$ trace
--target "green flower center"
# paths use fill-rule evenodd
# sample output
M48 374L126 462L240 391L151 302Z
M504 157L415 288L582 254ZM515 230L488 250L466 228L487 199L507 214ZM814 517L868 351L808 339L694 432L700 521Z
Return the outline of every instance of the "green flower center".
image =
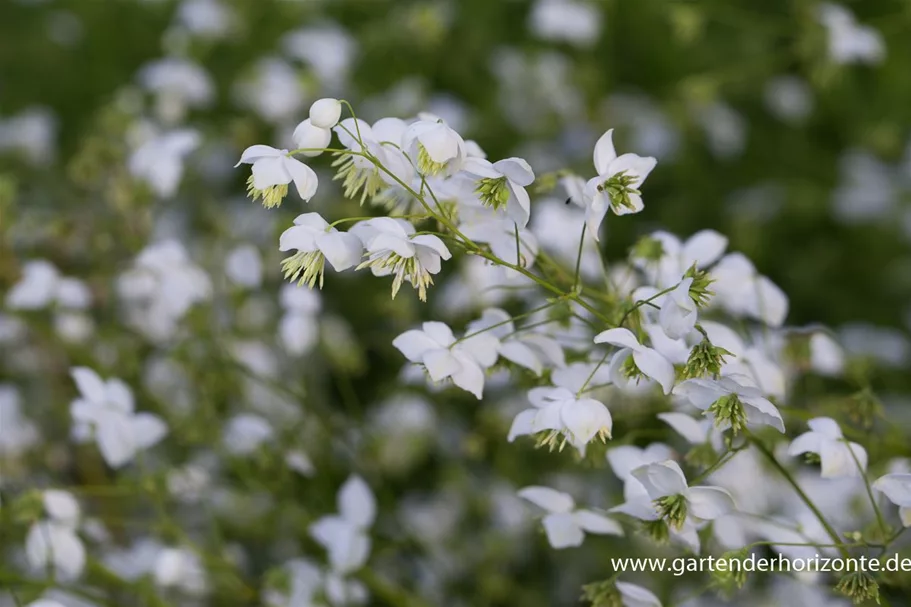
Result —
M747 416L742 402L736 394L728 394L718 399L708 408L707 413L714 416L714 422L716 427L721 427L729 423L734 435L745 428Z
M439 174L445 169L446 163L444 162L437 162L433 160L423 144L419 144L418 148L417 169L423 174L429 176Z
M634 175L627 175L627 171L621 171L608 179L597 187L598 191L606 193L615 212L623 208L634 210L636 208L630 197L632 195L641 195L641 191L632 186L639 178Z
M506 177L498 178L482 178L478 183L475 192L483 204L497 210L501 209L507 205L510 195Z
M274 208L279 206L288 193L288 184L280 184L267 187L263 189L255 188L252 174L247 181L247 193L254 202L258 199L262 198L262 203L265 208Z
M686 498L680 494L660 497L653 502L661 518L677 530L681 530L685 522L687 515L687 505Z

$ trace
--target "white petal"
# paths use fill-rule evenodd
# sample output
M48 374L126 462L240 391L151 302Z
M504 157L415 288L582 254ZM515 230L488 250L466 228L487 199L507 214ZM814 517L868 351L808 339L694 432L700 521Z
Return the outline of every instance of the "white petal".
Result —
M518 365L528 369L540 376L542 369L541 361L537 357L534 351L526 345L516 340L510 340L502 344L499 349L500 356Z
M575 523L582 529L587 532L597 534L624 535L622 526L614 520L590 510L581 509L572 513Z
M75 527L80 517L80 508L78 503L71 493L61 490L52 490L44 491L42 497L44 508L50 518L54 519L54 521Z
M911 526L911 507L901 507L899 510L900 519L904 527L908 527Z
M355 235L345 232L335 232L318 234L315 243L335 271L342 271L356 265L362 257L363 249L362 243Z
M315 157L323 153L317 150L327 148L331 141L331 130L314 125L309 118L300 123L295 129L293 133L292 138L297 148L302 149L313 150L309 151L299 152L308 157Z
M584 533L580 527L576 524L572 514L566 513L547 515L542 521L548 540L551 546L556 549L560 549L580 546L584 540Z
M776 406L766 399L761 397L743 397L742 400L746 406L747 420L751 425L759 424L772 426L780 432L784 433L785 429L781 415Z
M484 373L480 366L472 362L462 361L460 370L452 374L453 383L457 386L475 395L479 400L482 398L484 382Z
M574 501L570 495L544 486L529 486L518 491L517 495L521 498L526 500L552 513L568 513L572 511L575 505Z
M645 180L657 164L657 160L652 157L642 157L632 153L628 153L620 156L610 163L608 170L611 176L625 171L627 175L636 178L633 182L632 187L638 188Z
M106 396L106 404L123 413L132 413L135 405L132 391L123 381L116 378L112 378L107 381L105 386Z
M847 444L841 441L823 440L821 446L819 454L821 462L821 478L854 477L861 475L863 469L859 470L854 458ZM861 457L861 450L855 449L854 452L861 464L865 467L866 459L866 452Z
M807 432L795 438L790 444L787 453L790 456L794 456L809 452L818 454L821 449L821 444L823 440L823 436L816 432Z
M624 607L662 607L659 599L650 591L640 586L622 581L616 581L615 585L617 589L621 594Z
M537 414L537 409L526 409L516 415L513 421L508 434L508 442L513 442L517 436L526 436L533 433L533 422Z
M634 335L629 329L623 328L614 328L602 332L595 336L594 343L607 343L619 347L635 350L642 348Z
M338 99L331 98L323 98L314 102L311 106L309 112L310 119L315 126L326 129L334 127L339 121L342 110L342 106Z
M808 420L807 424L813 432L819 433L822 436L832 439L839 439L843 437L843 435L838 424L834 419L826 417L819 417Z
M684 475L678 464L671 459L666 461L652 464L635 469L632 474L645 488L651 499L657 499L665 496L683 494L687 493L687 483Z
M432 160L437 163L445 163L459 155L459 137L457 133L441 123L423 131L419 136L419 140Z
M713 230L703 230L696 233L687 240L683 247L682 257L687 265L695 262L699 268L703 268L711 264L720 258L727 246L728 240L725 236Z
M461 371L463 366L452 354L448 349L434 349L426 352L423 356L423 362L430 376L433 381L440 381Z
M609 129L599 138L594 147L593 156L593 162L596 172L600 175L606 174L609 166L617 157L612 139L613 129Z
M367 528L374 522L376 514L376 504L374 496L369 486L361 477L353 475L346 482L339 491L338 500L339 513L348 521L361 528Z
M411 241L414 244L429 248L436 252L441 257L447 260L451 258L451 253L441 239L434 235L425 235L412 236Z
M307 165L293 158L282 157L286 172L291 176L300 197L306 202L310 200L316 193L318 188L318 178L315 172Z
M422 324L423 331L442 347L447 347L455 341L455 338L450 328L444 323L436 321L430 321Z
M656 351L650 348L642 348L638 350L634 350L632 356L637 366L642 373L658 382L662 387L665 394L670 394L673 389L676 377L673 365L669 361Z
M523 188L529 186L533 182L535 177L532 169L528 162L521 158L511 157L494 163L494 167L511 181Z
M641 448L629 445L611 448L606 455L608 461L615 475L621 480L625 481L630 477L632 470L651 462L644 461Z
M136 451L136 444L131 416L123 414L113 413L102 416L96 423L95 430L96 442L105 461L113 468L120 468L134 458Z
M757 317L770 326L775 327L781 326L787 316L788 310L788 301L787 297L781 289L765 276L759 276L756 282L756 300L755 304Z
M284 156L275 157L261 158L252 165L253 187L259 190L263 190L269 187L277 185L285 185L291 182L292 178L285 167Z
M235 168L243 163L252 164L263 158L270 158L282 156L281 150L265 145L254 145L245 149L239 161L235 166Z
M105 402L107 393L105 384L94 370L86 367L76 367L71 370L71 375L83 397L92 403L97 404Z
M690 489L688 500L689 513L698 518L705 520L712 520L730 512L735 510L734 502L730 494L724 489L717 487L694 487Z
M681 413L670 412L658 414L657 417L669 425L689 442L695 445L704 444L708 439L708 427L688 415Z
M422 363L424 354L431 350L439 349L440 345L424 332L417 330L409 330L394 339L392 345L396 348L410 361L416 363Z
M694 406L702 410L706 410L715 402L728 392L715 381L707 379L695 378L683 381L674 388L673 393L685 399Z
M147 413L139 413L132 417L133 434L135 442L136 449L146 449L160 442L168 434L168 426L161 418L153 414Z
M888 474L881 477L872 484L872 488L885 494L888 499L895 504L904 507L911 507L911 474L903 473Z

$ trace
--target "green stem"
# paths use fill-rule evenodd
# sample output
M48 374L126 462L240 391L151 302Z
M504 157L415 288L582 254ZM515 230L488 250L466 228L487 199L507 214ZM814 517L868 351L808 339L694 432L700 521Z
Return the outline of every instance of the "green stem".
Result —
M834 543L840 546L840 552L844 558L848 558L849 554L838 534L813 502L806 494L793 476L775 457L768 447L751 434L747 434L751 443L755 445L764 456L781 474L811 511L818 520Z

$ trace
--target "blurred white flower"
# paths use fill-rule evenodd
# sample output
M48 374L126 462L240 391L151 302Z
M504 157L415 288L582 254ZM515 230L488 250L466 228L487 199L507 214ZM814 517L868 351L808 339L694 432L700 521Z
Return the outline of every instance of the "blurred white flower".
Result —
M156 559L153 570L153 578L156 585L165 588L173 588L190 595L198 596L207 593L208 585L205 569L201 560L198 555L186 548L166 548L161 550Z
M183 174L185 157L194 151L200 144L201 138L198 132L192 129L183 129L163 133L150 138L140 145L131 155L128 162L129 171L135 178L145 181L159 198L171 198L177 191Z
M819 417L807 421L810 431L800 435L791 442L787 452L791 457L805 453L813 453L819 456L822 478L853 477L862 476L866 470L867 464L867 453L863 446L844 439L842 432L836 421L827 417Z
M222 440L228 452L233 455L242 456L250 455L266 442L273 439L275 432L267 420L260 416L252 414L240 414L228 420L225 426Z
M538 387L528 391L528 400L534 407L520 412L514 419L507 438L511 443L516 437L544 432L546 436L541 440L541 444L562 449L563 444L567 442L584 454L586 445L597 437L604 442L611 437L612 421L610 413L603 403L590 398L580 398L568 389L560 387Z
M286 35L282 41L283 48L287 54L306 63L311 67L327 89L339 92L347 80L349 71L357 50L357 43L350 34L335 24L325 24L296 30Z
M905 473L895 473L882 476L872 484L872 488L883 493L892 503L900 507L899 512L902 523L905 527L911 526L911 474Z
M585 509L577 509L571 496L547 487L539 486L530 486L519 490L518 496L549 512L542 521L548 541L553 548L560 549L579 546L583 543L586 532L601 535L605 534L623 536L623 530L619 523L594 511Z
M0 460L6 456L17 456L36 444L39 439L37 427L31 420L22 415L20 394L14 385L10 384L0 383L0 432Z
M258 61L253 67L250 76L236 85L235 92L240 102L257 113L264 119L272 123L285 124L293 121L305 103L306 92L296 69L283 59L275 57L266 57Z
M537 37L547 40L559 42L566 42L587 48L596 42L601 32L602 13L594 4L575 0L537 0L530 14L530 28Z
M50 163L55 155L55 141L57 130L57 121L55 117L48 109L33 107L24 110L15 116L0 121L0 153L7 151L20 152L30 162L35 165L45 165Z
M763 95L765 103L770 112L783 121L790 123L800 123L806 120L813 110L814 102L811 87L802 79L796 76L786 75L776 77L768 81L765 85Z
M886 50L882 36L878 31L871 27L858 24L852 12L844 6L827 2L819 5L817 14L819 21L828 29L828 50L830 59L839 64L850 64L854 63L871 64L878 64L885 58Z
M735 432L741 430L741 426L770 425L784 434L784 425L779 411L770 401L761 396L761 391L755 388L743 386L731 377L721 377L717 379L688 379L675 386L673 393L682 397L695 407L703 411L722 430L734 427Z
M207 107L214 100L215 90L211 77L203 67L186 59L176 58L164 58L147 64L139 71L138 78L141 86L156 96L156 109L159 119L168 124L175 124L183 119L188 110Z
M327 550L330 566L334 572L342 575L355 571L364 565L369 555L371 543L368 531L376 519L376 503L374 495L365 481L358 476L351 476L340 489L337 498L338 515L323 516L309 527L310 535Z
M149 413L135 413L133 394L129 387L120 380L115 378L104 381L92 370L86 367L76 367L70 370L81 396L70 404L70 412L74 422L73 435L80 439L93 438L106 462L113 468L119 468L132 461L138 452L152 447L164 438L168 432L167 424L159 417Z

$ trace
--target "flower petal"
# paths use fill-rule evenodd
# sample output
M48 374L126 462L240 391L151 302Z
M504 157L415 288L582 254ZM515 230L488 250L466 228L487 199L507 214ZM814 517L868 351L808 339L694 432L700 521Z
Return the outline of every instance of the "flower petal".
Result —
M338 496L338 508L340 513L345 520L361 528L367 528L374 522L376 515L376 503L374 495L369 486L360 476L352 475L345 483L340 490Z
M707 487L702 486L690 488L688 500L689 513L698 518L705 520L713 520L735 510L735 505L730 493L724 489L717 487Z
M577 524L572 514L566 513L552 514L545 517L542 521L548 540L551 546L556 549L561 549L571 547L576 547L582 544L584 540L584 532Z
M607 343L618 347L631 349L635 351L642 348L634 334L628 329L622 327L607 330L602 332L595 336L594 341L595 344Z
M569 494L555 490L551 488L542 486L529 486L518 491L517 495L521 498L526 500L552 513L567 513L572 511L575 506L575 502Z
M674 367L669 361L656 351L650 348L641 348L638 350L634 350L632 356L637 366L642 373L658 382L662 387L665 394L670 394L674 386L674 382L676 378Z
M613 129L609 129L599 138L594 147L593 156L593 164L598 175L603 175L607 173L610 163L614 161L617 157L614 145L612 139L613 133Z
M587 532L597 534L624 535L622 526L617 522L607 517L592 511L584 509L580 509L572 513L575 523L582 529Z

